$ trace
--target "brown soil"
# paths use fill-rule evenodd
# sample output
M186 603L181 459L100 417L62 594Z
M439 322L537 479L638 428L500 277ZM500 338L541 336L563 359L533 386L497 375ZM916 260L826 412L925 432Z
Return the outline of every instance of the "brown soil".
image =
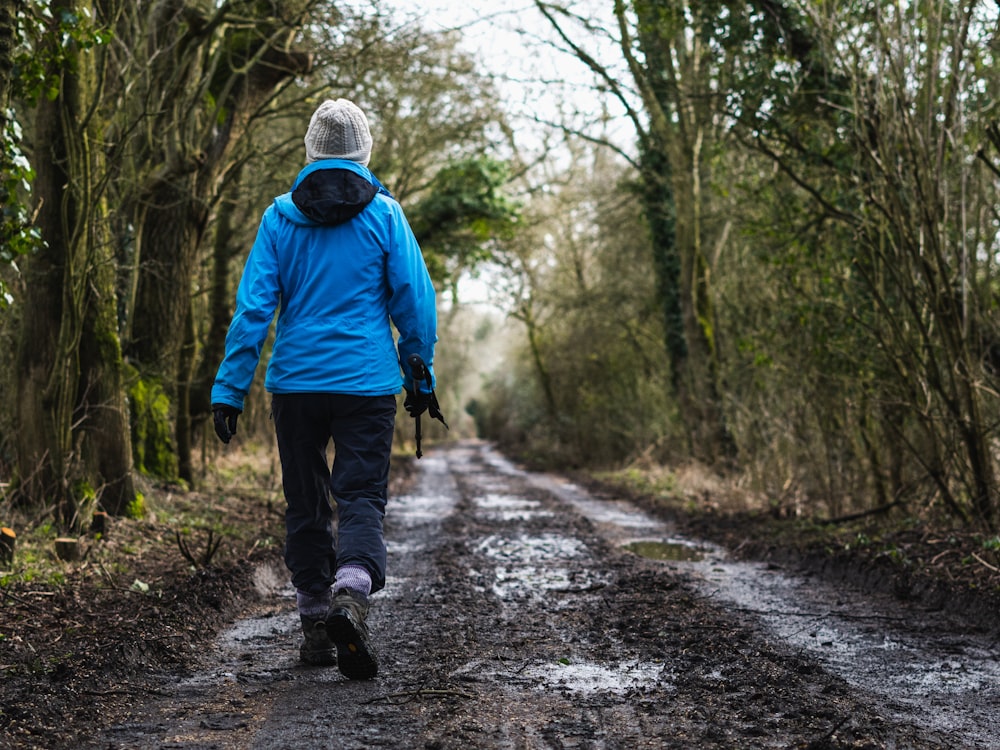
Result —
M155 677L167 671L183 671L219 628L255 604L252 570L259 563L280 558L283 518L278 510L281 497L273 471L260 473L254 468L267 461L234 454L222 456L211 486L195 493L171 486L148 486L143 493L146 510L143 519L112 518L106 536L82 536L82 561L64 564L57 559L44 531L19 530L17 558L0 589L0 747L36 748L77 747L98 727L110 722L153 686ZM206 565L210 542L217 548ZM195 563L186 559L181 544Z
M65 579L61 582L10 580L0 588L0 748L76 748L127 713L138 698L155 696L164 674L186 672L223 626L260 605L251 572L258 563L279 563L282 533L281 498L273 473L251 478L234 471L246 489L216 479L213 487L197 492L180 492L173 488L152 488L146 493L150 514L143 520L116 519L105 540L85 539L87 554L80 564L52 564ZM996 553L984 547L983 537L910 525L886 533L868 525L821 527L762 515L713 511L687 515L650 496L635 496L638 503L670 517L691 536L716 541L745 557L793 564L867 590L885 592L955 612L974 627L994 630L1000 584ZM622 581L623 596L629 600L628 616L641 634L650 619L660 620L659 628L677 628L670 640L693 665L714 649L722 652L749 635L736 623L726 632L689 630L687 619L664 625L661 613L643 612L643 597L625 594L675 584L638 572L644 580ZM179 532L196 563L209 545L208 528L223 544L207 564L194 565L184 557L175 535ZM407 459L394 462L394 493L404 492L412 472ZM775 702L791 687L776 674L774 684L762 686ZM792 657L775 653L769 657L805 674L815 668L808 663L791 664ZM816 697L816 706L837 704L840 687L830 687L830 695ZM684 589L663 596L683 599L688 611L698 605ZM821 733L818 747L875 747L871 744L835 744ZM705 717L718 709L706 687ZM590 484L595 493L621 494L622 490ZM611 627L603 613L590 626L599 630ZM822 726L819 715L800 716L801 722ZM685 679L697 680L694 665Z

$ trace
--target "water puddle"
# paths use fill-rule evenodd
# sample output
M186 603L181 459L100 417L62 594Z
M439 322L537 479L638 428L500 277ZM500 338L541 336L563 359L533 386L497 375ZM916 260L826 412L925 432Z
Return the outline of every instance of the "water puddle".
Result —
M387 517L391 517L392 521L399 521L407 525L438 521L445 515L451 505L437 495L421 495L413 494L394 497L387 512Z
M492 535L484 538L475 548L476 552L492 559L522 564L535 562L542 563L558 560L579 559L587 555L586 547L579 539L552 533L547 533L535 536L523 535L511 537Z
M514 681L541 692L563 691L579 695L610 694L623 695L631 691L657 686L663 688L665 682L672 683L672 675L667 673L662 662L623 664L613 668L594 662L563 658L556 661L521 665L512 671L509 667L497 668L497 662L479 659L466 663L452 675L469 675L479 679L487 676L505 681Z
M604 583L591 568L571 567L559 564L590 557L586 547L580 540L552 533L534 536L522 535L511 537L492 535L485 538L474 548L475 552L497 563L487 575L471 568L470 576L481 584L474 586L481 591L490 590L497 598L505 602L542 598L553 592L574 593L586 591L599 587ZM557 601L552 606L561 606Z
M506 602L512 602L524 599L544 599L546 593L583 591L592 587L595 581L591 578L582 578L572 573L569 569L557 567L520 566L515 568L496 567L493 571L493 584L490 589L496 597ZM559 603L553 602L553 608L559 608Z
M578 694L611 693L620 695L632 690L654 685L660 681L663 670L663 664L626 664L614 669L599 664L588 662L577 662L566 659L552 664L540 664L527 666L520 674L525 677L539 682L539 690L563 690Z
M393 496L387 507L386 521L387 529L387 540L392 540L391 528L394 523L408 527L432 525L439 523L450 513L455 504L455 483L445 459L437 457L423 457L420 480L413 493Z
M688 542L680 541L638 540L624 544L624 549L638 556L655 561L674 562L698 562L705 559L705 552L698 546Z
M272 655L293 640L299 629L298 615L293 610L280 613L237 621L217 638L219 661L214 668L197 672L184 678L179 684L180 689L188 691L209 689L222 684L239 682L245 684L271 681L287 670L289 662L274 659ZM289 603L289 609L294 608L294 603ZM293 593L286 598L294 599Z
M485 517L506 522L519 522L542 518L552 517L553 512L540 509L541 502L511 495L495 493L487 493L486 495L477 497L473 499L474 504L482 511Z

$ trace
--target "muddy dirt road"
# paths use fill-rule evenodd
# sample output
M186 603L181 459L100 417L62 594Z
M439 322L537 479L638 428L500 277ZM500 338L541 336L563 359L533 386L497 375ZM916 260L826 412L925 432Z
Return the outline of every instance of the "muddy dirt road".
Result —
M522 472L483 444L467 443L430 450L418 464L419 474L411 493L391 499L386 528L389 545L389 585L375 597L369 623L381 656L381 673L371 682L347 682L336 670L298 666L299 625L283 570L260 570L257 582L265 595L259 613L226 631L198 674L164 678L161 689L92 746L113 748L1000 748L1000 674L996 666L997 646L891 602L868 602L764 566L735 563L718 550L672 537L670 527L624 504L603 502L556 478Z

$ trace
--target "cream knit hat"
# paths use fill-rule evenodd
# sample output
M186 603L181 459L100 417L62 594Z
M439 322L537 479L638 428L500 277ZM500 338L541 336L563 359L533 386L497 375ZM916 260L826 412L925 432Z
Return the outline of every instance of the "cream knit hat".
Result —
M308 162L326 159L343 159L355 161L367 166L371 155L372 139L365 113L353 103L345 99L325 100L313 114L304 140Z

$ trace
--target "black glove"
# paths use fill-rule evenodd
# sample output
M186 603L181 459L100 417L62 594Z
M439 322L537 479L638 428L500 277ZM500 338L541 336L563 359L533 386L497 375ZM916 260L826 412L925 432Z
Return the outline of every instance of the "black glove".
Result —
M428 408L433 394L418 392L414 392L406 388L406 395L404 401L404 407L410 417L415 418L424 413Z
M411 418L415 418L421 415L426 411L430 417L439 420L447 429L448 426L442 413L435 393L413 392L406 388L406 396L404 400L404 407Z
M212 407L214 422L214 427L217 435L222 442L228 444L237 430L237 420L242 410L227 404L213 404Z

